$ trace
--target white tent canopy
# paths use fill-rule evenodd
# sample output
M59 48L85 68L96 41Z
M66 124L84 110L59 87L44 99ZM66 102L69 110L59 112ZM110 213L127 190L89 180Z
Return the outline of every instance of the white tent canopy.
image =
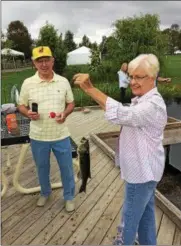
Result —
M84 46L81 47L76 49L77 50L72 51L67 54L67 65L77 65L90 64L91 62L91 49Z
M175 54L181 54L181 50L178 50L173 53Z
M24 56L24 54L25 53L21 52L11 49L5 48L1 50L1 55L5 55L6 56L10 55L11 56Z
M14 64L15 69L17 68L16 65L15 57L19 56L23 56L24 58L24 63L25 61L25 57L23 52L20 52L12 49L6 48L5 48L1 50L2 59L2 63L5 70L8 61L6 60L5 56L9 57L9 55L12 59Z

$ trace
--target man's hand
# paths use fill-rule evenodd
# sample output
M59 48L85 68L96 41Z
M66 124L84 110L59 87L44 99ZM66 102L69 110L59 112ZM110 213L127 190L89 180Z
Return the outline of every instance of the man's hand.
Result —
M74 83L74 84L79 85L81 89L85 91L85 92L90 89L94 87L93 86L90 80L90 78L89 74L77 73L79 74L74 75L73 79Z
M56 119L57 123L61 124L61 123L65 122L66 118L66 114L63 112L58 114L57 113Z
M167 83L165 84L170 83L171 83L171 78L166 78L158 77L157 80L159 83Z
M171 83L171 78L167 78L166 81L167 83Z
M37 112L33 112L30 110L28 110L28 117L32 120L37 120L41 117L40 116Z

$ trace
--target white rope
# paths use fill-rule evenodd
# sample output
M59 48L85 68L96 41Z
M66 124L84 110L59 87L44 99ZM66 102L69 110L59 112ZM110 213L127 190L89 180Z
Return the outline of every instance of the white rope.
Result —
M21 150L18 162L16 166L15 171L13 177L13 185L18 192L25 194L29 194L33 193L38 192L42 189L41 188L40 186L30 188L26 188L22 186L19 182L19 179L21 172L22 167L25 161L26 153L27 155L28 148L30 144L29 143L27 144L23 144ZM75 182L77 182L78 178L77 174L79 173L80 168L78 158L74 159L73 160L73 165L75 177ZM1 194L2 197L7 191L8 186L7 179L4 174L3 172L2 175L3 190ZM56 183L52 183L51 185L52 189L62 188L62 182L58 182Z
M6 193L8 188L9 182L8 184L8 180L6 176L2 170L2 174L1 175L3 188L1 192L1 197L3 197Z

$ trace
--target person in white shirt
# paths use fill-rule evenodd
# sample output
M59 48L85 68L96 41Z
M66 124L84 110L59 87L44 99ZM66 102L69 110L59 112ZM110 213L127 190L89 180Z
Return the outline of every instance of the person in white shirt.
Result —
M135 241L136 235L138 232L138 240L140 245L156 245L155 207L155 190L162 177L164 169L165 161L164 149L162 144L164 129L167 123L167 114L165 102L155 86L155 82L159 69L159 63L157 57L152 54L143 54L132 60L128 65L128 72L130 79L130 85L132 92L136 97L132 99L131 107L125 106L119 102L109 97L93 86L88 74L76 74L74 77L74 83L80 86L80 88L95 100L104 110L106 119L115 124L121 125L122 127L120 134L117 159L121 169L121 178L125 180L125 197L122 214L122 219L118 228L118 235L114 242L114 245L133 245Z
M128 64L127 63L123 63L121 66L121 68L118 72L119 84L120 92L121 102L123 103L127 102L125 100L126 90L129 84L129 79L127 75Z

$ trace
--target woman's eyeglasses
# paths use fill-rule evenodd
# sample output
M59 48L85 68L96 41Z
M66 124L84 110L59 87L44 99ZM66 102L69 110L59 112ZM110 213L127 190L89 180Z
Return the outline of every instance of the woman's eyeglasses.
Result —
M139 76L132 77L134 76L128 76L128 80L130 81L134 79L136 82L142 81L144 78L148 77L148 75L144 76L141 77Z

